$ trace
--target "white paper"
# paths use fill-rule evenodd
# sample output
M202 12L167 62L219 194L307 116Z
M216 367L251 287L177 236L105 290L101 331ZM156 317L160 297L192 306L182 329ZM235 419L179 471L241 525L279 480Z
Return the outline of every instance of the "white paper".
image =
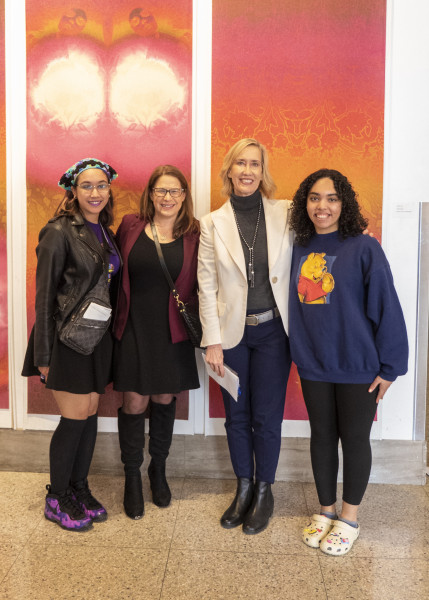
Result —
M213 371L206 361L206 356L204 352L202 355L205 363L208 374L232 396L235 401L238 401L239 389L239 378L237 373L224 364L224 369L225 373L224 377L220 377L218 374Z
M103 321L107 321L111 315L112 309L97 304L93 302L91 302L84 314L83 318L87 319Z

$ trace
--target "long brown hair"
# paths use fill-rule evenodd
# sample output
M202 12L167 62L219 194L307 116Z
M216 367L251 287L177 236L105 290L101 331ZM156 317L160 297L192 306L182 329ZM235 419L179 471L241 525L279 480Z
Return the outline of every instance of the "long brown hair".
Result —
M152 173L142 195L140 202L140 218L152 222L154 217L155 211L154 205L151 197L151 193L156 184L156 182L161 176L166 175L173 176L179 180L182 188L185 192L185 197L173 227L173 237L177 239L183 235L189 233L199 233L199 223L195 218L193 212L193 203L191 193L186 179L182 172L177 167L170 165L159 165Z

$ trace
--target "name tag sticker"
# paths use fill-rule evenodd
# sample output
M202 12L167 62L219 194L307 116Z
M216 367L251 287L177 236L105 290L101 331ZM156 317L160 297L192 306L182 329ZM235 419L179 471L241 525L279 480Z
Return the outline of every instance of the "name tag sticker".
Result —
M97 304L93 302L91 302L84 314L83 318L92 320L107 321L111 315L112 309Z

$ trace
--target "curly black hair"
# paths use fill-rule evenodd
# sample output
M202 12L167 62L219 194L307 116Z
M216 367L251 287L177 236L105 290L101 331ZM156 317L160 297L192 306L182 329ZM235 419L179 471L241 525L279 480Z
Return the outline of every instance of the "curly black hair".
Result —
M314 184L320 179L325 178L329 178L333 181L335 189L341 202L341 211L339 222L338 232L343 239L360 235L367 228L368 222L361 213L357 199L357 195L348 179L338 171L330 169L323 168L309 175L300 185L293 198L290 226L296 233L295 242L297 245L306 246L311 237L315 234L315 228L307 213L307 197Z

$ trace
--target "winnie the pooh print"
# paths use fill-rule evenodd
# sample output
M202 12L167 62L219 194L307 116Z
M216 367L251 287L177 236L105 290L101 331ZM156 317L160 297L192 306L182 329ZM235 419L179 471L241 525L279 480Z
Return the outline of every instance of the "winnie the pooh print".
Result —
M298 295L301 303L310 304L326 304L326 297L334 288L335 283L332 275L327 272L326 261L324 258L325 253L313 253L309 254L302 265L298 283Z

